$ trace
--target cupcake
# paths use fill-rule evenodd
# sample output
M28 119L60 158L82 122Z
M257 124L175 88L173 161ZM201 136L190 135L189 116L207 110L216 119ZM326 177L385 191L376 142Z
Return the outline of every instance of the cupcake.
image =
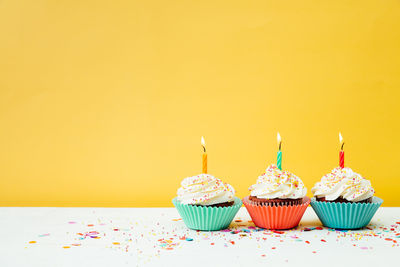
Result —
M224 229L228 227L241 206L242 204L241 200L235 196L235 191L232 186L213 176L208 174L202 174L195 176L186 178L181 182L181 186L177 192L177 197L173 199L173 203L177 209L183 220L188 228L196 230L204 230L208 231Z
M258 177L256 184L250 186L250 196L244 198L243 202L247 209L253 221L258 227L270 229L289 229L298 225L310 201L306 194L307 190L299 177L287 171L282 171L275 165L271 165L267 168L265 173Z
M375 192L370 181L348 168L337 167L327 174L322 177L321 181L317 182L311 190L314 196L312 200L311 205L317 214L322 223L327 227L343 229L355 229L364 227L369 223L376 211L383 202L380 198L374 197Z

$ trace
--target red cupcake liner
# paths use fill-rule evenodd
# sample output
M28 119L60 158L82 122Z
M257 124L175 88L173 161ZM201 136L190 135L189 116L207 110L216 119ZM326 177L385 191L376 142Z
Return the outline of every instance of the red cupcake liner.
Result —
M294 205L290 203L285 203L285 205L281 206L262 204L257 203L249 200L249 196L243 198L243 202L253 221L257 227L268 229L289 229L297 226L299 223L304 213L311 201L309 197L304 197L302 203L298 205Z

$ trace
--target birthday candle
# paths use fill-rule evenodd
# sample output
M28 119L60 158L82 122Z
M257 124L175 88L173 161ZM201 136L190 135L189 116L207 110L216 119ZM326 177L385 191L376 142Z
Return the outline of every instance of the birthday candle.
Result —
M344 141L342 136L340 132L339 133L340 146L339 159L339 166L342 168L344 168L344 151L343 149L344 145Z
M204 137L202 137L201 140L201 144L203 148L202 163L202 173L206 174L207 172L207 155L206 150Z
M282 143L280 134L279 133L278 131L277 136L278 147L277 160L277 166L281 171L282 169L282 158L281 143Z

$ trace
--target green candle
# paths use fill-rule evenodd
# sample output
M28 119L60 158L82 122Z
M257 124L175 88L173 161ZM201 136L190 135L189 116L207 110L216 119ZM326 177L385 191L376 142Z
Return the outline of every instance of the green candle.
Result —
M277 155L277 166L281 171L282 169L282 158L281 143L282 143L280 133L279 135L279 131L277 134L278 148L279 146L278 150L279 148Z

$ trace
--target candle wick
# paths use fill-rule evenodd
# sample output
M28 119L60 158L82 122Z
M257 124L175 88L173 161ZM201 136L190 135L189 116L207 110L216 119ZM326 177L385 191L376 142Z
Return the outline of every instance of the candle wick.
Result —
M204 145L203 147L204 153L206 153L206 149Z
M341 150L343 151L344 143L344 141L341 146Z
M281 151L281 141L279 144L279 151Z

